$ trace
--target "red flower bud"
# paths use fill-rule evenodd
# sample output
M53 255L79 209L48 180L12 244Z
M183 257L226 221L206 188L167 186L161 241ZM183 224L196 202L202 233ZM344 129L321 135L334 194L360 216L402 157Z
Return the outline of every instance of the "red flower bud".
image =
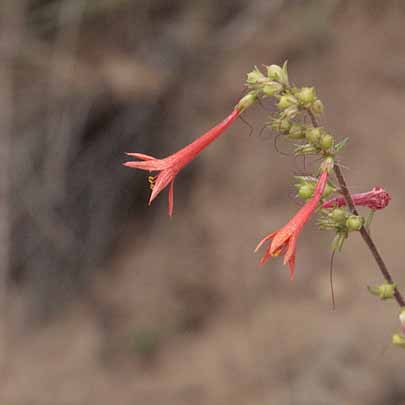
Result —
M352 197L354 204L360 206L365 206L371 209L376 210L382 209L386 207L389 203L391 199L390 194L380 187L374 187L371 191L364 193L353 194ZM322 208L326 208L341 207L346 205L345 199L341 196L327 201L323 203Z

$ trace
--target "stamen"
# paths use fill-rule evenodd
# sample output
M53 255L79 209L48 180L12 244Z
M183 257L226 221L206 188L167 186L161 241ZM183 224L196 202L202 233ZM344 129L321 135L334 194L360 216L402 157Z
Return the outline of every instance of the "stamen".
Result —
M155 184L156 178L155 176L148 176L148 181L150 189L153 190Z

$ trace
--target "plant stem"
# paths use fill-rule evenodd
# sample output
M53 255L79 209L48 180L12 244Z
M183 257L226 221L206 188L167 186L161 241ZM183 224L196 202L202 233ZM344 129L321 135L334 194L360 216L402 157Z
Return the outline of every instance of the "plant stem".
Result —
M394 284L393 279L388 269L371 236L367 230L363 225L359 232L374 258L385 280L390 284ZM357 210L354 204L350 191L348 189L345 179L341 170L339 166L335 163L334 167L334 171L340 187L341 191L349 209L354 215L359 215ZM405 301L402 295L397 288L395 288L394 297L400 307L405 307ZM309 110L307 110L311 120L314 127L319 127L319 124L314 114Z

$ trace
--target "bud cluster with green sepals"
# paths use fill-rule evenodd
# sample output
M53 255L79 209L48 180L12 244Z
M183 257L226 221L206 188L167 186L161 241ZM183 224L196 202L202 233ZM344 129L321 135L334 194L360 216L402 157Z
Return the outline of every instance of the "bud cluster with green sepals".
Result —
M321 127L314 127L310 126L305 128L305 139L308 143L301 145L297 145L295 149L295 155L310 154L321 154L325 156L329 155L333 156L335 152L334 145L335 144L334 137L328 133Z
M285 62L282 67L277 65L266 66L266 74L262 72L256 67L250 72L247 75L246 85L256 97L273 97L277 100L276 105L279 113L275 113L270 122L272 129L287 136L289 140L296 141L305 141L307 142L296 146L295 151L296 155L321 154L324 156L333 155L335 152L335 142L333 136L328 133L322 128L316 128L304 122L297 122L296 119L300 117L302 113L309 112L313 114L320 114L323 110L323 106L317 95L314 87L303 87L301 88L290 86L287 68L287 62Z
M247 74L246 85L249 89L256 91L258 95L265 97L269 97L276 96L283 92L285 88L289 86L288 78L287 65L286 61L282 67L276 65L266 66L267 71L267 75L265 75L255 66L254 70Z
M322 101L317 97L315 87L307 87L297 88L295 87L291 89L293 94L298 100L299 104L299 108L308 110L317 115L321 114L324 109Z
M376 296L380 298L382 300L386 300L394 298L395 291L396 287L396 284L390 283L389 283L385 281L383 284L375 286L368 286L368 290L371 294Z
M298 115L299 111L298 102L297 98L290 93L288 89L276 96L278 102L276 105L280 112L279 114L281 118L285 118L289 120L293 119Z
M347 234L348 230L346 224L348 219L351 215L349 211L344 208L335 208L331 209L321 209L321 215L318 221L318 224L321 230L335 230L338 234L343 232Z
M335 143L334 137L322 128L316 128L304 122L296 122L297 118L301 119L302 113L309 113L317 116L323 112L323 105L321 101L317 96L315 88L306 86L300 88L295 86L291 86L289 80L287 66L287 61L282 66L276 65L266 66L266 74L256 67L247 74L246 85L256 97L273 97L277 100L276 105L279 112L274 114L270 122L272 129L287 136L288 139L294 141L307 141L302 144L295 145L295 155L321 154L323 156L332 156L344 147L346 140L339 143Z
M305 132L306 128L304 124L293 122L295 123L292 123L288 132L288 138L292 140L300 140L305 138Z
M288 134L292 125L292 124L289 119L284 119L275 117L271 119L269 123L271 127L274 131L279 132L283 134Z
M284 86L288 87L289 85L288 73L287 68L287 61L285 61L282 67L275 65L266 66L268 78L277 82L278 82Z
M247 76L246 83L248 87L253 87L256 85L263 85L267 83L268 82L268 78L266 78L260 70L255 66L254 70L248 73Z
M350 231L359 231L363 226L365 222L365 220L362 216L356 215L350 215L346 221L346 226L349 232Z
M294 186L297 188L297 196L304 200L308 200L308 199L312 198L317 182L317 178L310 176L297 176L293 177L298 181ZM329 198L332 194L336 192L336 188L329 180L326 185L325 189L322 195L322 198Z
M320 211L321 215L318 221L319 228L323 230L334 230L336 233L335 237L332 243L332 251L341 251L345 240L348 238L350 232L359 231L364 224L364 219L363 217L351 214L347 209L337 207L332 209L323 209Z

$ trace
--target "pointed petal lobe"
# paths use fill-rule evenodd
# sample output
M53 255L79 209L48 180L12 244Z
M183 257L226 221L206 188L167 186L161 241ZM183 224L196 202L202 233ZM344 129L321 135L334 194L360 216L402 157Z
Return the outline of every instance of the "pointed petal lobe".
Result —
M170 184L169 188L168 199L168 213L170 217L173 215L174 201L174 179Z
M166 167L165 166L160 160L151 160L147 161L131 161L123 163L123 165L131 168L135 168L150 171L157 171L162 170Z
M126 155L133 157L135 157L142 160L157 160L156 158L146 154L138 153L130 153L126 152Z
M259 242L254 251L255 252L257 252L263 244L272 239L276 233L277 232L274 232L268 235Z
M168 169L161 171L156 178L148 204L150 205L152 202L169 183L173 181L175 176L178 172Z
M295 251L294 253L290 258L288 262L290 275L290 279L292 280L294 279L295 269Z

